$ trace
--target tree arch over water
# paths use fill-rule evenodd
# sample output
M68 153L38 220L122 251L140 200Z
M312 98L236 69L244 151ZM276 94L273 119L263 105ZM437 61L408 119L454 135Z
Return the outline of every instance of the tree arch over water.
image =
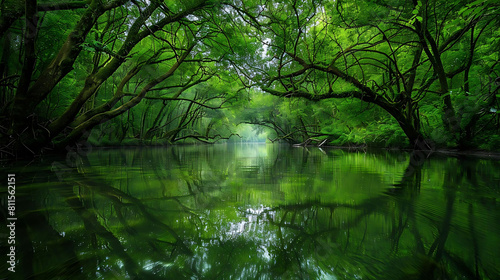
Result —
M23 4L16 1L3 1L0 28L2 45L0 75L2 97L0 101L2 125L0 129L3 154L37 154L47 149L63 149L94 133L94 138L100 139L110 131L113 139L135 138L144 141L163 139L163 144L192 139L208 142L226 138L238 131L233 125L241 122L271 126L279 138L295 143L310 138L372 142L378 138L388 140L396 131L402 131L411 148L430 149L436 144L443 146L476 147L499 129L498 104L498 20L499 6L494 0L462 1L408 1L404 4L387 1L372 2L318 1L190 1L179 3L164 1L87 1L49 2L32 0ZM250 117L244 111L249 101L262 99L261 91L283 99L300 98L314 101L313 106L300 103L294 110L280 109L278 117L272 112ZM367 111L376 118L365 117L358 123L348 120L340 125L338 119L356 118L340 100L358 100L356 112ZM494 147L500 138L492 136L487 147ZM374 132L361 134L368 129Z

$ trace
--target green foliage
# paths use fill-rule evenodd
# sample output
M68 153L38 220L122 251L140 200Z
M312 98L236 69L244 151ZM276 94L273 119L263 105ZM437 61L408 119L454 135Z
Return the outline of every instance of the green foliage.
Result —
M485 140L479 147L483 149L495 151L500 151L500 135L490 135L492 136L488 136L487 139L483 139Z
M168 144L198 141L212 143L242 133L248 139L283 141L290 143L318 142L326 139L330 145L365 145L383 147L402 147L423 139L433 140L438 146L494 148L500 125L498 117L490 108L499 108L498 80L500 52L499 8L494 0L460 1L417 1L412 5L404 5L398 1L246 1L166 1L154 2L141 0L112 6L96 1L89 5L40 12L35 42L24 36L22 16L3 22L0 79L2 83L1 118L9 123L0 130L4 145L29 150L72 143L90 130L92 143L106 145L126 144ZM9 6L17 15L22 15L26 7ZM240 128L238 124L253 124L255 129ZM11 146L9 138L16 138L16 144Z

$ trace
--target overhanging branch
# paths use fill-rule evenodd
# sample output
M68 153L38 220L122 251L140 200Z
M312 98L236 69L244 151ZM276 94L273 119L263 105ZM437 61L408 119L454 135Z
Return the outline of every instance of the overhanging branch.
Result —
M191 99L185 98L165 97L150 97L146 96L142 98L145 99L154 100L173 101L186 101L191 102L200 106L210 109L221 109L222 107L222 103L220 106L216 107L210 106ZM135 94L127 93L126 93L122 96L136 96Z

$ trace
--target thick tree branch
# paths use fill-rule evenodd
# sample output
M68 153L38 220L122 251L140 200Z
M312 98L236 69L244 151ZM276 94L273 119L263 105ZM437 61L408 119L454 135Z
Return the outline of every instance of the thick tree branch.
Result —
M73 69L73 65L81 50L80 46L84 41L87 35L99 17L109 8L113 8L115 5L104 7L101 2L96 0L92 2L83 14L73 30L68 36L66 40L55 57L42 72L33 85L29 86L29 90L24 93L16 94L12 110L12 116L14 120L13 125L13 129L18 130L22 130L24 126L23 124L27 115L31 114L39 103L46 98L46 97L59 82L65 76ZM129 0L120 0L111 3L122 4Z
M141 91L130 100L116 109L99 114L92 117L88 120L79 125L61 142L58 144L65 146L66 144L76 140L86 131L101 123L113 118L127 111L138 104L146 95L151 89L159 83L171 77L188 56L196 44L192 44L182 55L176 63L164 74L152 80L146 85L142 89Z
M22 1L12 0L14 1L5 1L7 2L2 9L2 15L0 18L0 38L2 38L7 30L9 29L14 22L25 14L25 9L23 8ZM62 10L72 10L86 8L90 3L90 1L69 1L71 2L51 3L38 3L37 8L38 12L44 12Z

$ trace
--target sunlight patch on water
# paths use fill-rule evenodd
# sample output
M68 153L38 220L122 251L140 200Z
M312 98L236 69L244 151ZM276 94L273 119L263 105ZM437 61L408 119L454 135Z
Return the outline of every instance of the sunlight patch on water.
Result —
M234 223L229 221L229 228L228 235L234 237L244 233L248 234L253 233L257 233L263 231L261 226L265 223L270 220L274 220L275 213L270 209L272 208L261 205L257 208L249 208L239 211L244 213L244 220Z

